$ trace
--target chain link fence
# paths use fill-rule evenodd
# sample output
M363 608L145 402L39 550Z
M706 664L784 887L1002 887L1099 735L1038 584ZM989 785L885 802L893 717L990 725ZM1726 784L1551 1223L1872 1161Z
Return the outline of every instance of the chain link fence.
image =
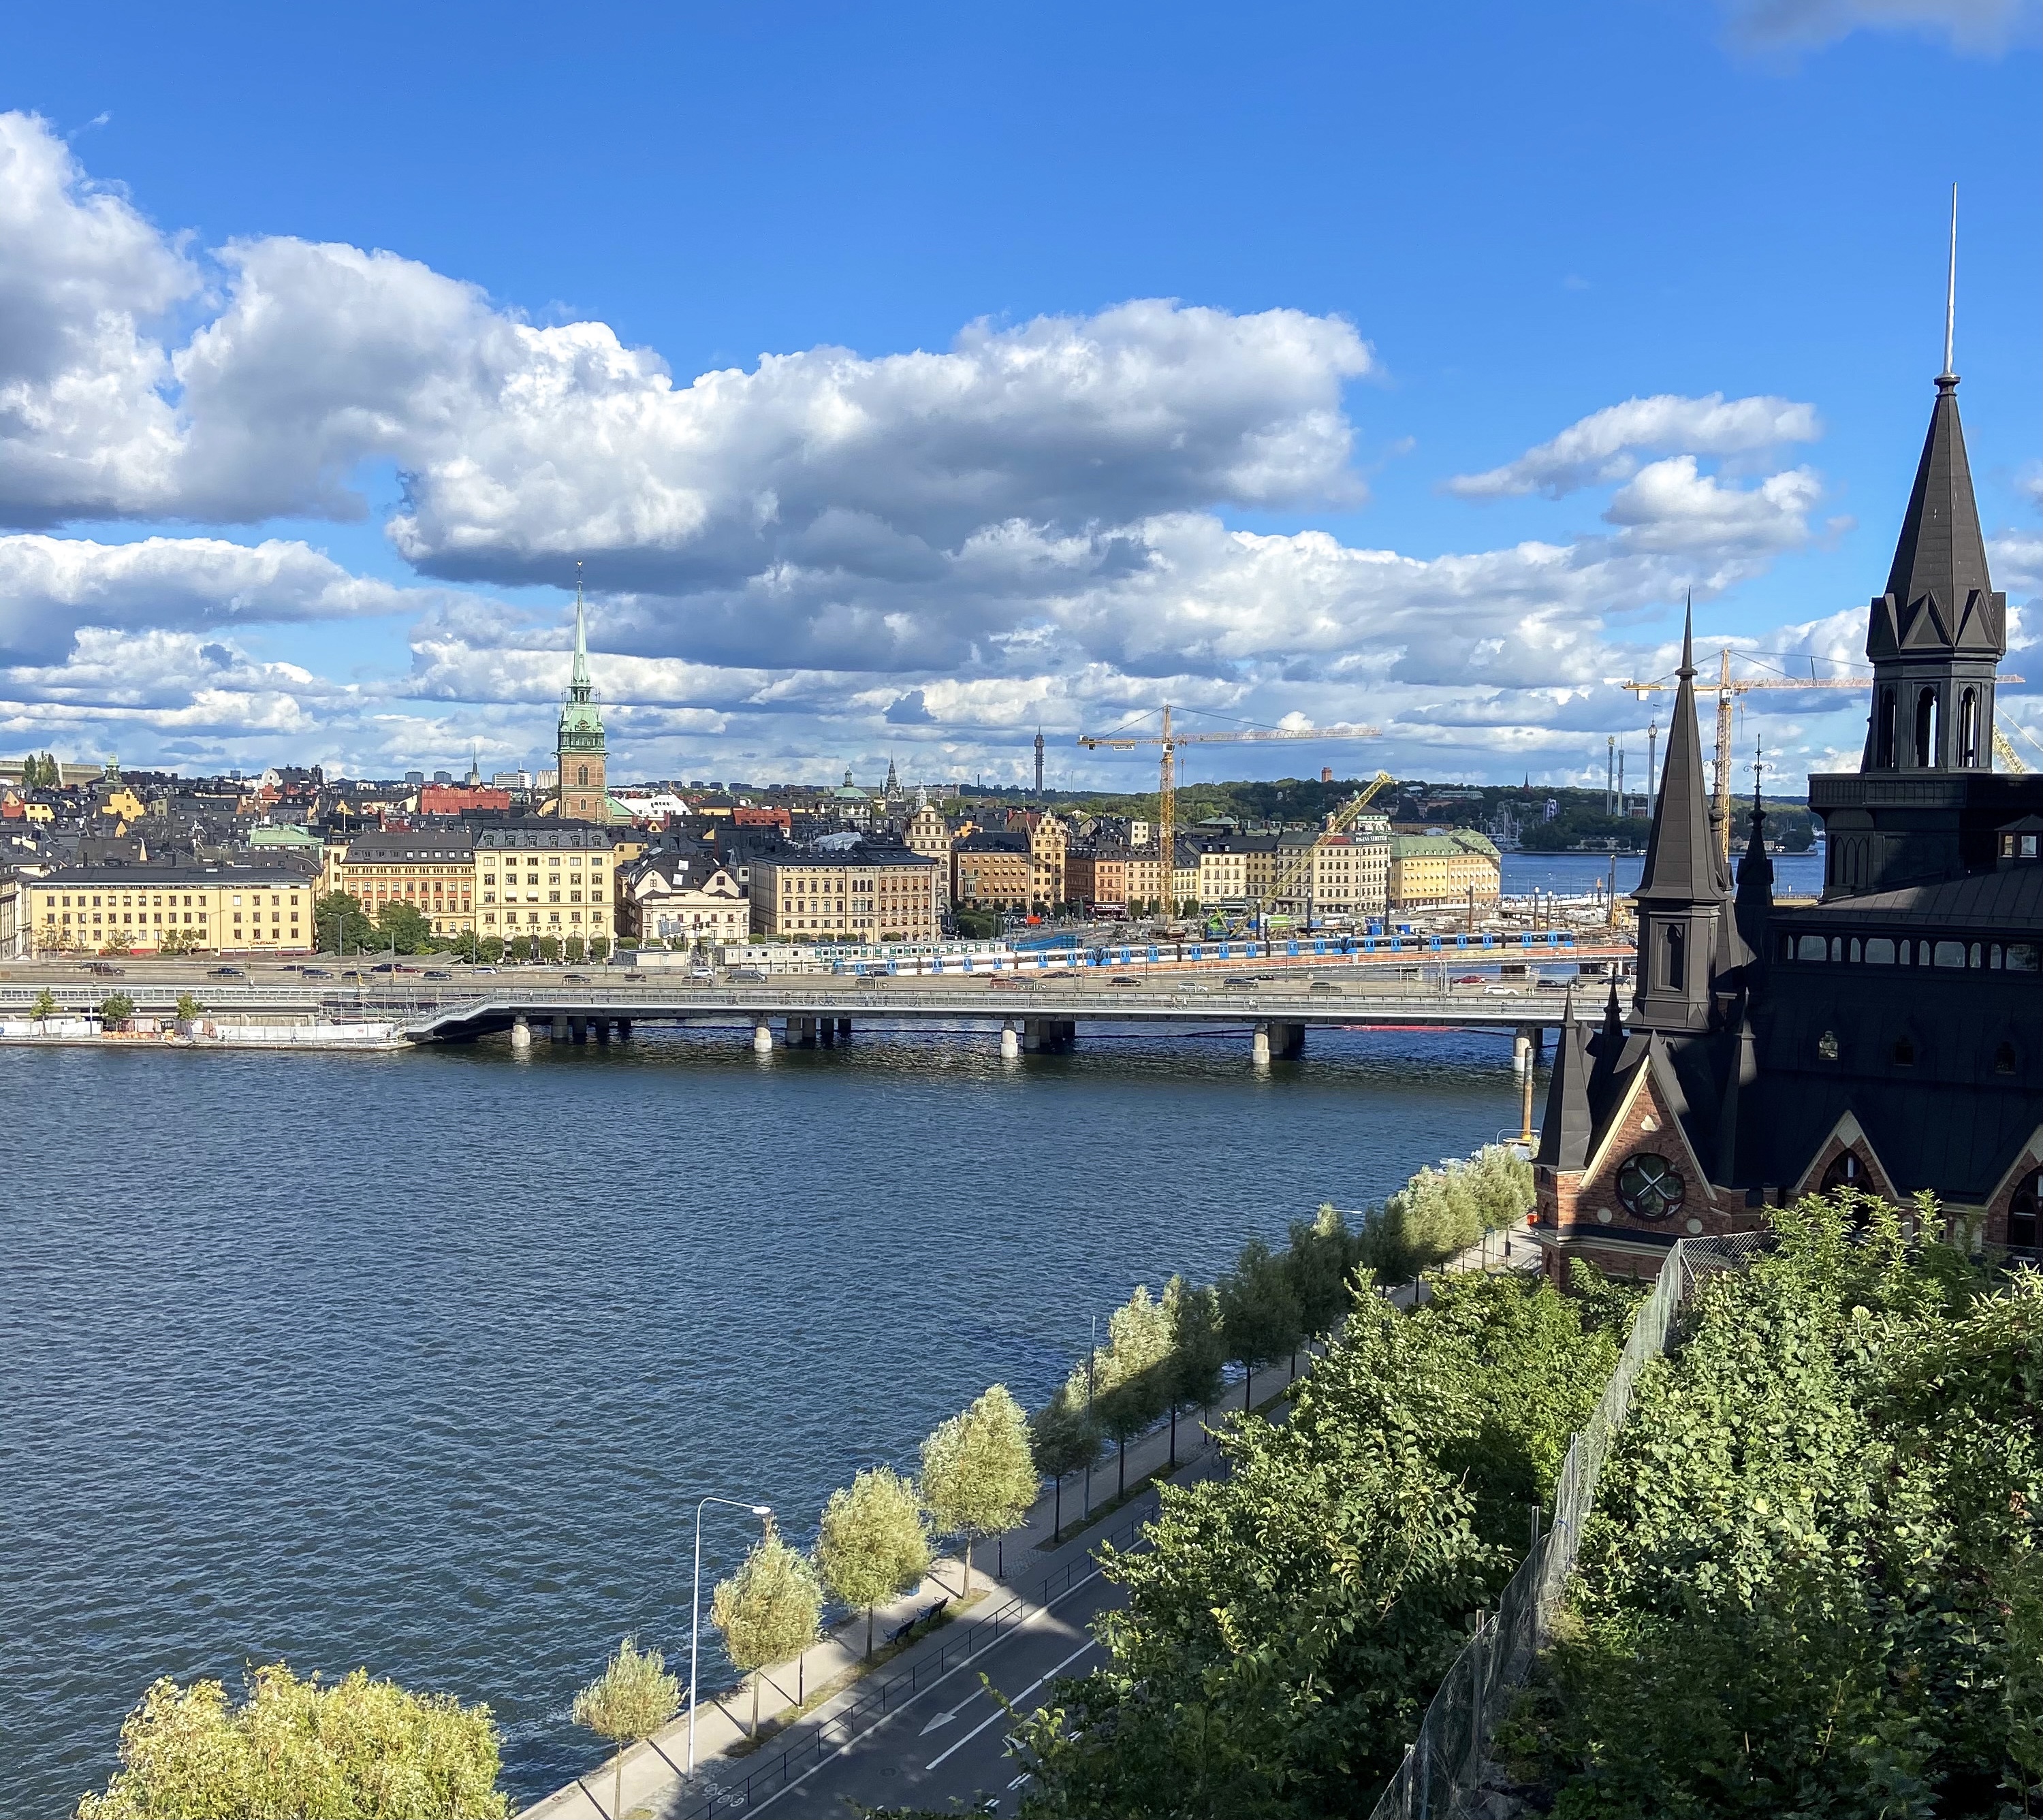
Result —
M1577 1557L1583 1526L1593 1508L1598 1482L1614 1437L1624 1423L1635 1381L1646 1362L1665 1351L1679 1312L1701 1280L1723 1270L1740 1268L1771 1242L1771 1234L1754 1233L1677 1242L1649 1297L1637 1314L1622 1355L1588 1423L1573 1437L1558 1479L1550 1527L1536 1542L1503 1592L1496 1614L1484 1617L1428 1707L1416 1741L1371 1812L1370 1820L1455 1820L1466 1812L1485 1776L1492 1733L1537 1653L1550 1639L1553 1621Z

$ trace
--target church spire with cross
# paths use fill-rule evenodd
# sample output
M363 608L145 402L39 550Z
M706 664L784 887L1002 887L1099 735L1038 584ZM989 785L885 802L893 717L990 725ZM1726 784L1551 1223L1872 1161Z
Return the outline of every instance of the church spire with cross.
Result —
M607 743L600 711L596 702L588 665L585 602L581 563L577 562L573 654L569 681L559 718L557 738L558 813L561 819L605 823L610 819L607 784Z

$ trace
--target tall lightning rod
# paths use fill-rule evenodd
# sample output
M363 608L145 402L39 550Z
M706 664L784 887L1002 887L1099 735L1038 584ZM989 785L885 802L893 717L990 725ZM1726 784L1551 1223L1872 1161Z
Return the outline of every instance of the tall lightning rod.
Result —
M1942 377L1954 378L1954 330L1956 251L1957 224L1957 186L1954 182L1952 190L1945 350Z

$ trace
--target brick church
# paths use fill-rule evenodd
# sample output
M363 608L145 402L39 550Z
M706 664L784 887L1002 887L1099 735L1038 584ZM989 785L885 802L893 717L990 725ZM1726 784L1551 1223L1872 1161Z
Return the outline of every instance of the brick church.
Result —
M1537 1234L1555 1277L1577 1255L1616 1274L1649 1275L1677 1238L1757 1228L1765 1206L1846 1184L1900 1203L1926 1190L1941 1201L1951 1238L2035 1255L2043 1165L2043 776L1994 771L1994 691L2007 643L2006 596L1992 589L1948 359L1884 592L1871 601L1866 650L1874 670L1865 747L1857 772L1810 777L1809 802L1826 830L1825 890L1815 905L1776 907L1758 807L1734 884L1706 794L1688 634L1637 904L1639 961L1628 1010L1612 987L1599 1027L1568 1022L1558 1045L1536 1161Z

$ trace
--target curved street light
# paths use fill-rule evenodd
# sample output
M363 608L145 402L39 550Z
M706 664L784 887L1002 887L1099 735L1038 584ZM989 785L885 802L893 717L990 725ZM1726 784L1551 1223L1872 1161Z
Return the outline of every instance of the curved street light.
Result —
M692 1780L696 1768L696 1718L700 1612L702 1523L703 1507L713 1503L746 1512L765 1521L772 1515L770 1505L748 1503L715 1496L705 1496L698 1501L696 1526L688 1696L687 1775Z

